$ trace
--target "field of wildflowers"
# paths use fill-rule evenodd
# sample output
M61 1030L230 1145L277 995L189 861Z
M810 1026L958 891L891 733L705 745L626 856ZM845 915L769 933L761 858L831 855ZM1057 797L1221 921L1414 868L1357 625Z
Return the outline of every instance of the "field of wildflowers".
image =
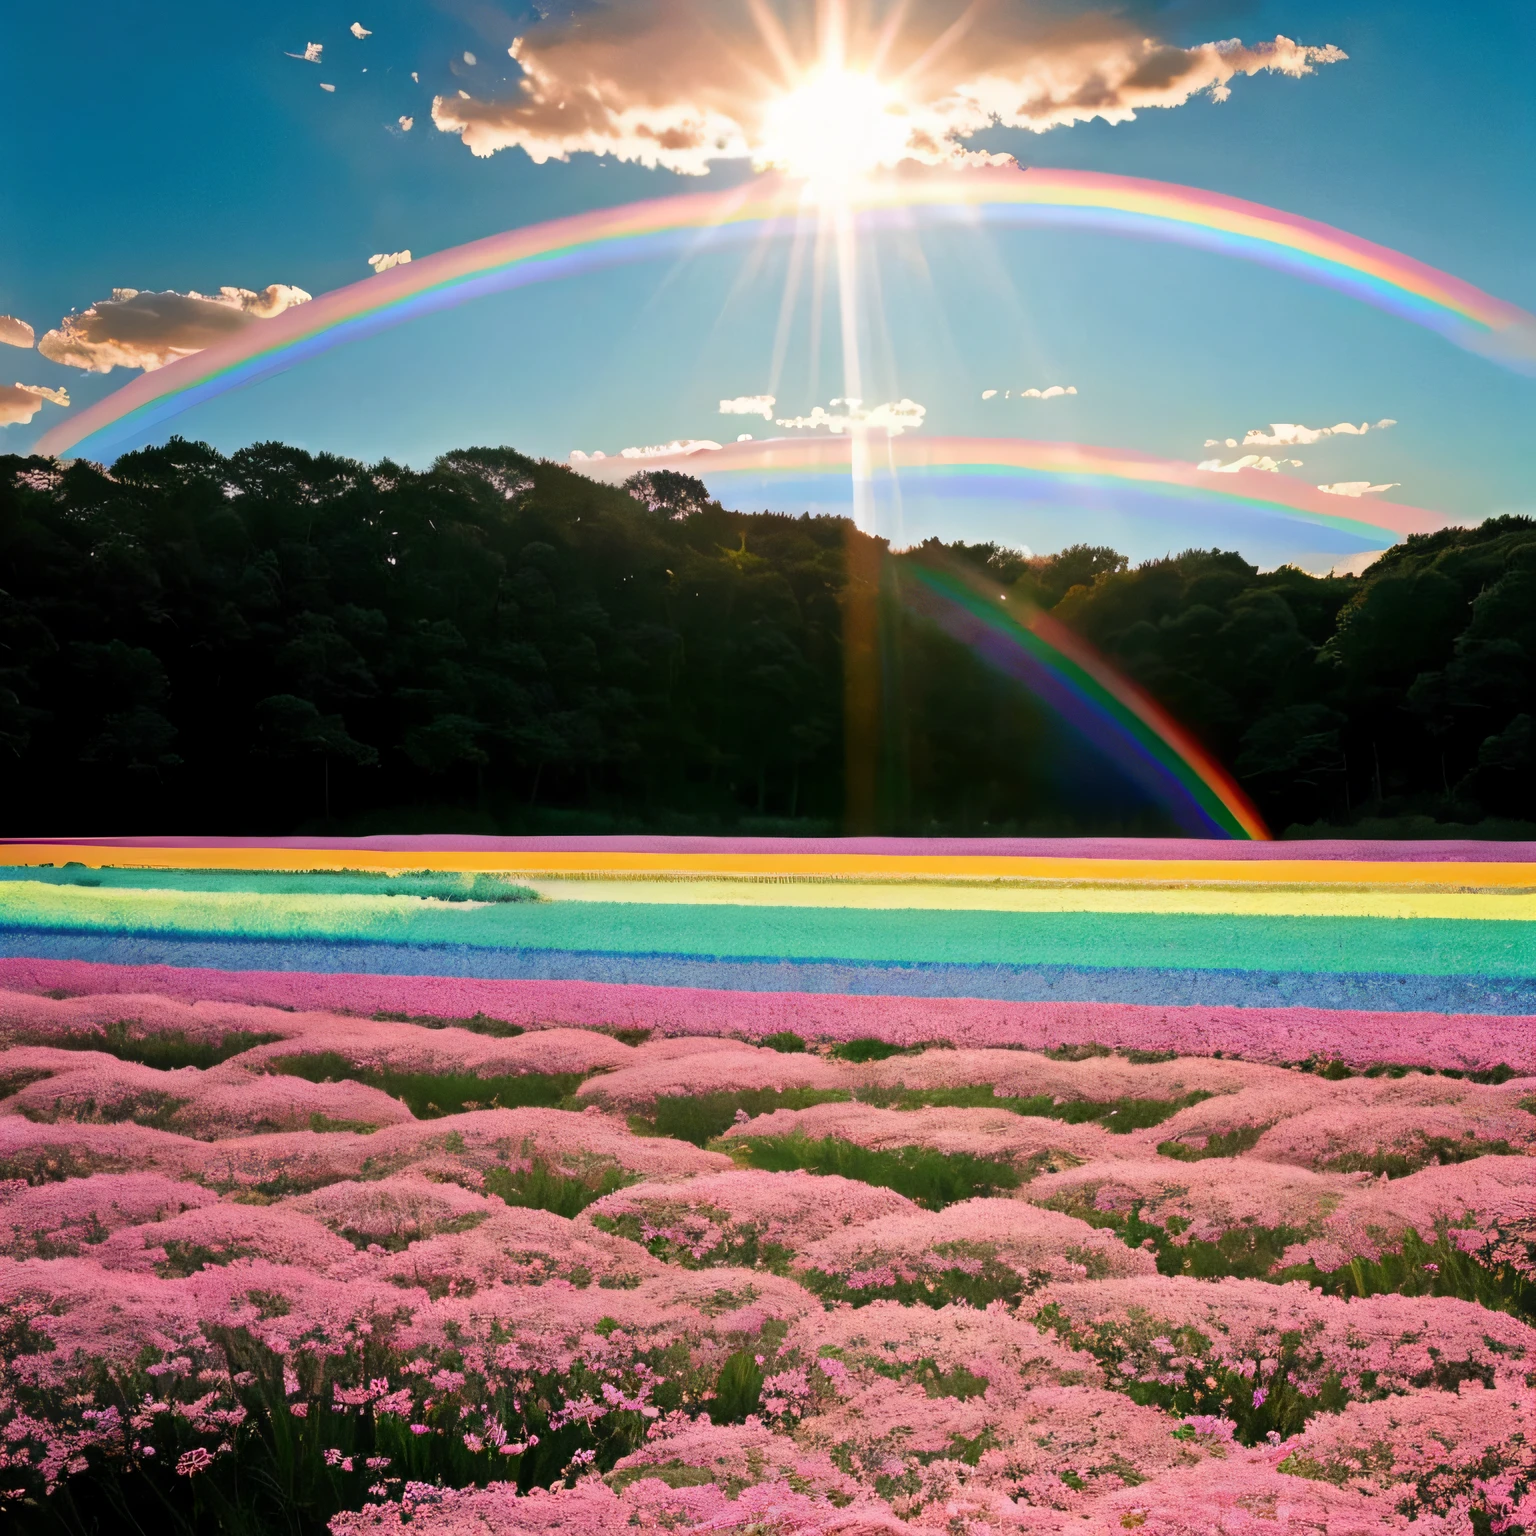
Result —
M623 987L608 1018L582 1011L447 1013L418 977L369 976L348 1000L341 975L299 1002L221 987L215 970L135 993L80 933L80 957L0 961L0 1522L15 1532L504 1533L754 1532L754 1536L1054 1536L1536 1532L1536 1057L1527 1018L1484 1012L1477 1031L1353 1027L1346 1009L1261 1032L1255 1021L1101 1012L1102 1039L1067 1005L1043 1038L1017 1016L945 1034L968 1000L810 996L687 1019L657 986L649 1025ZM1493 920L1524 945L1525 913Z

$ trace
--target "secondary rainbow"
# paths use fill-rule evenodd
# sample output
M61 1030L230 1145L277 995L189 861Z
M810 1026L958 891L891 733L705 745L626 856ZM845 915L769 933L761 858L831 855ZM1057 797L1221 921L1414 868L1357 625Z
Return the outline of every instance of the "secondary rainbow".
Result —
M886 442L879 433L871 450L872 476L896 475L906 491L924 487L945 494L967 486L985 491L993 485L1017 501L1102 498L1123 507L1131 496L1156 507L1172 503L1215 506L1227 512L1285 517L1366 541L1362 547L1377 547L1448 526L1449 520L1435 511L1389 501L1327 493L1295 477L1250 468L1231 472L1203 471L1188 463L1097 445L1005 438L903 436ZM642 468L680 469L704 479L716 496L793 481L796 495L815 491L821 481L832 491L846 487L851 471L851 446L847 436L762 440L639 459L618 457L585 460L577 467L592 477L616 483Z
M1149 697L1118 673L1081 640L1040 610L1011 613L974 577L957 569L907 562L898 568L902 599L1002 674L1015 678L1125 770L1191 836L1265 840L1270 836L1256 810L1220 764Z
M49 430L36 445L40 454L112 457L183 410L288 368L337 345L478 297L626 263L666 258L789 233L814 213L798 184L766 177L729 191L683 195L596 211L498 234L423 258L332 292L137 379ZM1182 243L1280 268L1398 315L1522 372L1536 373L1536 317L1415 259L1312 220L1199 189L1099 173L975 168L957 172L903 174L862 186L849 195L861 228L908 227L914 222L1091 228L1121 235Z

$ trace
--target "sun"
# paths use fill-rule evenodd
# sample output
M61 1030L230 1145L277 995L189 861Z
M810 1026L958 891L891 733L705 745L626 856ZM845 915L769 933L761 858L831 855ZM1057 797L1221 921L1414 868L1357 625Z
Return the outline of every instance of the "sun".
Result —
M798 86L769 102L763 116L761 146L754 158L761 167L775 167L818 188L839 189L880 167L896 164L904 154L911 126L897 94L871 74L824 66L805 78Z

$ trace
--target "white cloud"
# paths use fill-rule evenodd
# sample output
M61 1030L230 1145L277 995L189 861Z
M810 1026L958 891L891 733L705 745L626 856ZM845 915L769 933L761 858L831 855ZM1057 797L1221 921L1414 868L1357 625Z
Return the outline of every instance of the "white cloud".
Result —
M722 445L711 440L675 440L667 444L625 447L615 457L628 460L684 457L703 452L719 451ZM568 461L575 464L603 461L610 456L599 450L589 454L579 449L572 450Z
M302 54L288 52L286 56L307 62L320 63L322 58L323 44L315 42L307 42Z
M749 396L740 396L729 399L721 399L719 403L719 413L730 415L760 415L766 422L773 419L773 408L776 402L774 395L761 394Z
M1374 423L1362 423L1357 426L1348 422L1342 422L1330 427L1313 428L1293 423L1271 423L1268 434L1261 429L1249 429L1240 445L1235 439L1207 439L1204 446L1208 447L1307 446L1329 437L1348 435L1354 436L1363 435L1373 430L1385 430L1398 424L1394 418L1384 418Z
M399 128L402 133L411 131L414 125L414 117L407 115L401 115L398 120Z
M31 325L24 321L8 315L0 315L0 344L29 348L34 345L35 334Z
M603 7L547 7L508 51L524 71L514 89L499 99L436 98L432 113L440 130L458 134L477 157L516 145L538 163L587 152L699 176L716 159L752 157L761 165L774 163L773 124L784 117L783 98L819 57L822 6L771 7L762 0L609 0ZM1306 47L1282 36L1249 46L1234 38L1179 48L1156 35L1167 8L1157 0L1109 0L977 6L970 0L875 0L848 9L844 54L850 71L877 69L896 89L880 125L881 164L910 159L933 165L999 158L967 149L968 137L996 125L1038 132L1085 121L1128 122L1141 109L1179 106L1200 93L1225 101L1234 79L1267 71L1298 78L1346 57L1336 46Z
M321 90L328 93L334 93L336 89L335 84L325 83L321 83L320 86Z
M414 71L411 74L412 81L419 84L419 73Z
M1283 459L1277 460L1268 456L1249 454L1227 464L1222 464L1219 459L1212 459L1198 463L1196 468L1201 471L1216 473L1235 473L1244 469L1251 469L1274 473L1286 466L1302 467L1302 461L1291 459Z
M840 434L854 428L869 430L884 429L891 438L900 435L905 431L921 428L926 414L927 407L905 397L900 401L883 403L866 410L860 400L834 400L830 402L832 409L815 406L809 415L775 420L778 426L788 429L815 429L824 427L834 434Z
M29 423L47 400L64 407L71 405L67 390L19 383L11 386L0 385L0 426Z
M1076 395L1079 391L1073 386L1066 386L1052 385L1043 390L1036 388L1025 389L1019 392L1020 398L1028 398L1045 400L1070 395Z
M351 33L356 39L361 40L371 35L371 30L363 27L360 22L353 21L349 29Z
M217 295L115 289L111 299L97 302L82 312L65 317L59 328L46 332L37 345L40 353L51 361L102 374L118 366L151 370L226 338L258 321L272 318L311 298L303 289L275 283L259 293L236 287L222 287Z
M1356 498L1367 495L1381 493L1400 486L1399 482L1380 484L1373 484L1368 481L1347 481L1319 485L1318 489L1328 494Z
M738 435L736 442L745 442L754 441L753 434L749 433L743 433Z
M465 51L462 55L463 63L468 66L473 67L477 66L477 57L473 52Z
M996 396L998 392L996 389L989 389L982 392L981 398L986 401Z
M396 253L382 253L373 255L368 258L368 264L373 268L376 275L382 273L400 265L409 264L412 259L411 251L407 249Z

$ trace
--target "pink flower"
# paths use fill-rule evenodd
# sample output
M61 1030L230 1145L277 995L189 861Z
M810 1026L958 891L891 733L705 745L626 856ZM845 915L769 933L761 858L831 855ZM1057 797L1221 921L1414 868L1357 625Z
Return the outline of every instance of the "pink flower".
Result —
M214 1456L207 1448L198 1446L185 1452L177 1459L176 1470L179 1475L190 1477L205 1470L213 1462Z

